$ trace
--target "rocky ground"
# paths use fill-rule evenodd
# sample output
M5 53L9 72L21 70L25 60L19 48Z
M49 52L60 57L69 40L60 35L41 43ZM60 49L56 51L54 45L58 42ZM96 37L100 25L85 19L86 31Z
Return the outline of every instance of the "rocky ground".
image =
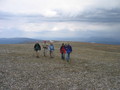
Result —
M120 46L101 45L97 45L80 43L72 43L73 49L73 51L71 55L71 60L69 63L65 61L60 59L59 51L59 47L60 43L56 43L55 46L56 47L55 52L55 58L50 58L49 56L45 57L42 54L42 50L40 53L40 58L36 58L33 49L33 44L26 44L6 45L0 45L0 90L120 90Z

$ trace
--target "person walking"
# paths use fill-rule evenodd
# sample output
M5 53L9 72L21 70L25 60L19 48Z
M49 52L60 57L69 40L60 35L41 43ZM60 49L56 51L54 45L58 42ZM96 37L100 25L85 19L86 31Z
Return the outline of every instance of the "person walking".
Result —
M43 46L43 52L44 56L47 56L48 46L45 40L42 46Z
M36 51L36 57L39 58L39 52L41 49L41 47L39 43L38 44L38 40L34 46L34 50Z
M65 60L63 59L65 59L65 55L66 51L64 43L63 42L61 47L60 47L61 59Z
M70 59L70 55L72 51L72 47L69 43L66 47L66 59L68 63Z
M51 58L54 58L54 47L53 43L50 43L49 47L50 55Z

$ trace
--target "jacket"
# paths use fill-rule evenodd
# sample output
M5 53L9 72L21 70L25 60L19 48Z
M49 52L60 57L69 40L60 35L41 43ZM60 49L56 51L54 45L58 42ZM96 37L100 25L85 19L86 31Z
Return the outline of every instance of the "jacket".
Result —
M49 45L49 49L50 51L54 51L54 45Z
M69 53L71 53L72 52L72 48L69 44L66 48L66 52Z
M41 50L41 45L40 47L39 43L36 43L34 46L34 50Z
M60 53L66 53L66 51L65 46L61 46L60 49Z

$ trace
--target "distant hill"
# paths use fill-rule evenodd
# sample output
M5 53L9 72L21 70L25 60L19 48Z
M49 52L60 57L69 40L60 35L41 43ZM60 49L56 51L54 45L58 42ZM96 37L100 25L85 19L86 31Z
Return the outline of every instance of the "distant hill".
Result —
M37 41L43 41L41 40L34 39L28 38L0 38L0 44L16 44L29 43Z
M59 38L55 39L58 40L62 41L60 40L65 41L72 41L85 42L93 43L106 44L116 45L120 45L120 41L119 38L112 38L98 37L92 37L86 38L88 37L84 38L76 38L72 37L74 38Z
M97 37L83 38L73 38L75 37L71 38L66 38L62 37L64 38L55 38L50 40L63 41L72 41L85 42L94 43L109 44L116 45L120 45L120 40L119 39L107 38L102 37L102 38ZM0 38L0 44L19 44L28 43L32 43L37 41L41 41L40 42L44 40L39 39L25 38Z
M119 39L111 38L99 37L101 38L97 37L92 37L88 39L88 42L92 42L97 43L106 44L119 45L120 45L120 40Z

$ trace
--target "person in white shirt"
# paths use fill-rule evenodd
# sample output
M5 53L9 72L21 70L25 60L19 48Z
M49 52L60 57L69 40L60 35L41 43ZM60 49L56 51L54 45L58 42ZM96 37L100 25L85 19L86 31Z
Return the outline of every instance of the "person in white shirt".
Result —
M44 41L42 47L43 45L43 52L44 56L47 56L48 46L46 41Z

